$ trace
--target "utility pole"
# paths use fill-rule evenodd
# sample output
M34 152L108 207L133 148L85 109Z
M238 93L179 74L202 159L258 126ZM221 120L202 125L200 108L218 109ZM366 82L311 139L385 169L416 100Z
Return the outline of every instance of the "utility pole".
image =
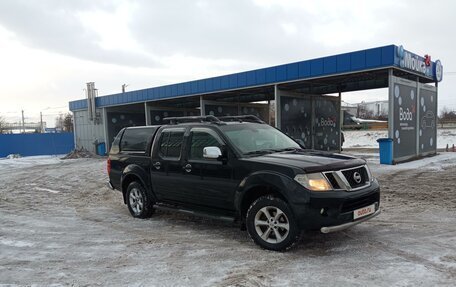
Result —
M22 123L23 133L25 133L25 127L24 114L24 110L22 110Z
M43 131L43 123L42 112L40 112L40 129L41 127L40 133L43 133L44 129Z

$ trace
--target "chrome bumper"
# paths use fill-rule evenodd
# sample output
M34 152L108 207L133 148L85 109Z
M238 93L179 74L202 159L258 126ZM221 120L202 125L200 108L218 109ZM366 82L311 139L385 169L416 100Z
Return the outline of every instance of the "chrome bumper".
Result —
M107 181L106 184L106 186L112 190L114 190L114 188L110 181Z
M351 222L335 226L325 227L323 227L319 230L323 233L330 233L343 230L349 228L353 226L371 219L372 218L380 214L381 212L379 208L376 212L368 216L353 222Z

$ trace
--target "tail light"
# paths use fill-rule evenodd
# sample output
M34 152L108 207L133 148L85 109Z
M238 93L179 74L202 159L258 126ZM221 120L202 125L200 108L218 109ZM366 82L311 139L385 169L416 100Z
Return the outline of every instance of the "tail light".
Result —
M111 169L111 161L109 157L107 160L107 171L108 175L110 175Z

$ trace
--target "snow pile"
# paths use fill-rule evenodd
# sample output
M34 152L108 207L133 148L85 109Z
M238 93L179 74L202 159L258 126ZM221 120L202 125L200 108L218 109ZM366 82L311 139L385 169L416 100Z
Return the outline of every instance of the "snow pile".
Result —
M79 149L76 149L71 152L63 157L61 158L64 159L68 159L87 158L96 158L97 156L83 148Z
M11 154L9 155L5 158L10 159L20 158L23 157L19 154Z
M13 158L9 159L5 158L0 159L0 170L9 170L30 167L45 165L54 164L58 164L62 162L59 158L59 156L49 156L32 156L17 158Z
M344 148L378 148L378 144L376 140L380 138L388 138L388 130L354 130L352 131L344 131L344 137L345 141L343 145Z
M440 171L446 169L451 168L456 166L456 153L450 152L443 152L433 156L426 157L421 159L408 162L402 163L395 165L384 165L379 163L379 155L376 153L364 153L348 152L348 154L367 160L368 164L375 176L377 176L380 174L389 174L400 171L416 170L429 171Z
M378 148L377 139L382 138L388 138L388 130L347 130L343 131L345 140L342 148ZM446 148L447 144L451 148L453 144L456 145L456 129L437 129L437 148Z
M444 130L439 130L438 133L438 143L437 141L438 147L446 148L447 143L450 148L454 145L456 145L456 129L446 129Z

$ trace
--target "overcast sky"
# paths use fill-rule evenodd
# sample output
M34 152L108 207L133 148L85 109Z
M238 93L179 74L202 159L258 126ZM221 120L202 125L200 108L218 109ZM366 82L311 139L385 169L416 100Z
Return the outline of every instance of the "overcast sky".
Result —
M127 90L133 90L264 67L391 44L402 45L408 50L421 55L430 54L433 60L441 59L444 69L444 79L439 88L439 110L444 106L456 110L456 37L454 37L456 1L326 1L260 0L142 1L42 0L38 1L20 0L0 0L0 115L10 121L19 120L22 108L28 121L37 121L41 110L49 126L53 126L56 113L68 111L68 101L84 98L85 82L94 81L101 95L120 92L122 83L128 84ZM375 91L343 96L344 101L353 103L387 98L386 91Z

